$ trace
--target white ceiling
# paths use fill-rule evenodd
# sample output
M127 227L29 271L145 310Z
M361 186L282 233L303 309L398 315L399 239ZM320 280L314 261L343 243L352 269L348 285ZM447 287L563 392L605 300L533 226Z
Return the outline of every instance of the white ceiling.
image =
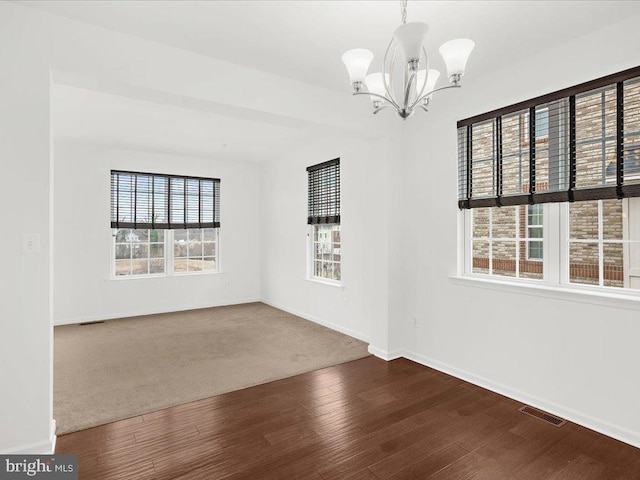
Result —
M377 55L372 68L377 69L391 34L400 22L400 1L96 1L30 1L20 3L75 19L235 63L333 89L349 91L348 80L340 59L343 52L351 48L361 47L371 49ZM579 2L575 1L408 1L408 21L426 21L432 27L427 46L436 68L443 69L436 48L446 40L461 37L472 38L477 45L469 63L468 76L482 75L482 71L502 67L506 60L525 58L531 54L639 13L640 3L632 1Z
M266 161L276 158L288 149L307 138L305 130L286 126L254 121L169 105L110 94L64 85L54 84L52 92L52 106L54 137L58 141L71 141L115 147L203 156L245 161Z
M348 79L340 58L345 50L357 47L370 48L376 55L373 68L377 68L392 32L400 22L400 1L117 1L75 1L21 1L26 5L128 34L342 92L350 101ZM184 99L159 98L134 92L111 90L67 78L59 79L52 92L55 141L76 141L113 146L255 161L264 161L279 157L299 144L318 136L320 125L297 120L287 122L280 118L264 118L256 112L235 112L233 106L223 109L201 102L185 103ZM428 48L436 68L442 69L436 48L447 39L471 37L477 45L469 63L467 83L480 78L486 69L503 68L506 63L525 59L534 53L640 12L640 2L519 1L515 2L430 2L408 1L408 21L426 21L431 27ZM367 101L360 104L363 116L370 117ZM375 118L377 126L384 118Z

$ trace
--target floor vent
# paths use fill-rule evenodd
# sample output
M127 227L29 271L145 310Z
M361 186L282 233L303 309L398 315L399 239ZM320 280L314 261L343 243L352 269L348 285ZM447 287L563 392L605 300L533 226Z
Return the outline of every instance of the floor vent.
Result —
M529 406L525 405L519 409L519 411L526 414L544 421L548 423L557 427L560 427L566 423L566 420L560 418L547 413Z
M100 324L104 323L104 319L103 321L96 321L84 322L78 324L81 326L92 325L96 324Z

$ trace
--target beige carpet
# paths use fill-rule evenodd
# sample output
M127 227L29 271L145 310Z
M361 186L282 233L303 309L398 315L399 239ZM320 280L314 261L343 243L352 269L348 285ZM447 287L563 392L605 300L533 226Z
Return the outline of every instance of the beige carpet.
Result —
M106 321L101 324L60 326L55 328L54 373L54 417L57 422L57 435L67 433L270 381L368 356L367 344L355 339L261 303L238 305Z

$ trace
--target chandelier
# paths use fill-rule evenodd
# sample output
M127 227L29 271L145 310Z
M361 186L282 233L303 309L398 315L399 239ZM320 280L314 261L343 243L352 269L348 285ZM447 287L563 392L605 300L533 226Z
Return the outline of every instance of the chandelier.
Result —
M427 24L420 22L406 23L406 8L407 0L401 0L402 24L394 32L383 59L381 72L366 75L374 55L370 50L360 48L347 51L342 57L349 75L354 95L369 95L372 102L374 115L384 108L393 107L399 116L406 120L419 108L427 112L434 93L446 89L460 87L460 81L464 73L468 58L475 45L473 41L468 39L457 39L448 41L441 46L439 51L445 63L450 84L439 88L434 88L441 72L429 68L429 59L424 45L429 28ZM397 61L402 61L401 68L396 69ZM401 87L396 86L401 79ZM397 79L394 83L394 78L402 76Z

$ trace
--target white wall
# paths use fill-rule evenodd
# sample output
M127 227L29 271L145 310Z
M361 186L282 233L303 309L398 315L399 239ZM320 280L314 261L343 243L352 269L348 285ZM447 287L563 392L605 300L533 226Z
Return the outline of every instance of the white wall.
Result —
M67 84L144 98L252 120L330 131L344 129L363 131L363 125L354 114L358 107L343 103L341 94L127 35L48 14L11 2L0 2L0 58L4 67L0 71L0 157L3 184L0 200L11 208L3 208L0 217L5 235L0 236L0 247L7 252L0 282L0 366L0 452L49 452L55 437L52 414L52 334L53 317L51 230L65 229L65 224L52 223L50 119L50 74L62 74ZM212 285L197 284L193 305L203 298L210 286L214 303L222 290L227 301L243 300L246 293L257 291L260 280L238 280L244 271L232 273L226 257L223 261L232 285L213 285L226 277L211 278ZM42 248L39 254L26 256L19 254L22 232L39 233ZM97 311L87 302L77 311L65 301L55 303L61 320L93 314ZM120 285L105 284L98 290L103 292L102 305L107 305ZM78 287L75 282L61 280L61 293ZM125 309L144 308L130 297ZM236 220L225 217L223 229L231 228ZM185 284L196 283L196 279L183 279ZM253 240L244 237L239 239L240 244ZM241 195L237 189L230 189L233 195ZM247 88L260 84L262 89Z
M51 448L51 420L52 416L51 375L50 237L50 187L49 72L46 61L48 44L34 39L33 32L47 29L41 22L33 22L30 29L25 29L22 13L0 4L0 61L5 67L0 72L0 161L2 184L0 191L2 234L0 238L0 249L3 253L3 267L0 274L0 452L44 452ZM21 233L37 233L40 238L40 252L32 255L21 255Z
M640 64L638 18L631 19L529 58L505 59L505 70L469 79L462 90L438 95L429 115L416 114L385 142L386 150L370 142L339 142L328 137L265 168L263 182L265 211L276 212L264 228L263 299L364 338L370 331L372 352L386 359L402 355L550 411L640 447L640 384L635 381L640 358L637 340L640 336L640 313L624 304L605 306L579 302L575 296L556 299L497 289L480 288L449 279L457 274L458 240L456 121L471 116L629 68ZM304 281L306 184L304 167L341 155L342 160L344 290ZM361 175L374 158L385 166L372 175L378 187L363 188ZM375 211L387 216L381 220L367 208L376 201L387 203ZM387 235L379 250L371 241L386 227ZM379 271L372 260L387 257ZM371 280L378 274L389 276L386 281ZM418 320L418 328L410 326L413 318ZM388 253L381 253L384 242Z
M354 138L336 137L324 137L263 167L262 189L263 193L262 210L262 297L264 301L372 343L375 347L386 351L388 347L387 301L388 261L388 199L390 195L388 180L389 167L397 157L389 142L384 140L370 141ZM311 281L306 278L307 244L307 167L338 157L341 159L341 226L342 286L338 287Z
M620 24L594 32L589 36L514 63L504 59L509 68L466 85L445 108L435 104L431 116L419 118L407 126L408 146L401 203L404 219L402 244L405 272L394 280L405 292L405 303L392 305L391 310L399 313L404 355L539 406L636 445L640 447L640 383L636 381L640 355L637 340L640 336L640 313L621 304L615 307L578 303L573 297L562 300L459 284L447 278L456 274L457 247L456 162L456 121L468 117L632 67L640 64L638 18L632 18ZM410 327L410 317L418 317L418 329Z
M95 87L113 92L135 90L137 94L203 101L209 109L268 122L301 123L318 131L318 141L284 157L263 170L261 205L261 287L263 299L366 339L370 339L376 353L399 352L541 405L640 446L640 388L634 380L640 359L638 313L624 308L596 307L566 300L555 300L452 284L447 277L456 273L456 120L640 64L638 17L529 59L504 59L508 69L468 83L454 100L437 100L429 116L416 116L402 125L405 133L389 141L337 138L333 133L339 127L361 132L370 125L384 125L382 118L364 115L361 103L332 92L32 10L6 1L0 4L0 59L5 67L0 72L0 158L4 180L0 200L13 208L2 210L0 246L7 254L1 278L0 363L0 451L43 452L51 447L51 355L52 311L50 286L51 258L49 74L52 69L81 76L84 87L96 78ZM343 161L344 290L305 281L306 166L338 156ZM20 232L38 232L41 237L41 254L20 256ZM103 303L121 287L102 282ZM227 298L235 298L243 292L233 276ZM74 316L71 306L56 303L55 314ZM407 327L413 315L420 321L417 331ZM77 315L93 315L88 301ZM56 240L65 225L54 220ZM260 92L238 86L262 84ZM198 295L214 285L198 286ZM68 279L59 283L76 289Z
M260 186L258 165L253 163L152 153L56 142L54 177L54 221L56 226L54 238L54 321L56 325L86 321L256 301L260 298L259 220ZM198 274L139 279L132 278L115 280L110 278L111 255L110 202L110 169L221 178L221 217L220 240L222 273Z

